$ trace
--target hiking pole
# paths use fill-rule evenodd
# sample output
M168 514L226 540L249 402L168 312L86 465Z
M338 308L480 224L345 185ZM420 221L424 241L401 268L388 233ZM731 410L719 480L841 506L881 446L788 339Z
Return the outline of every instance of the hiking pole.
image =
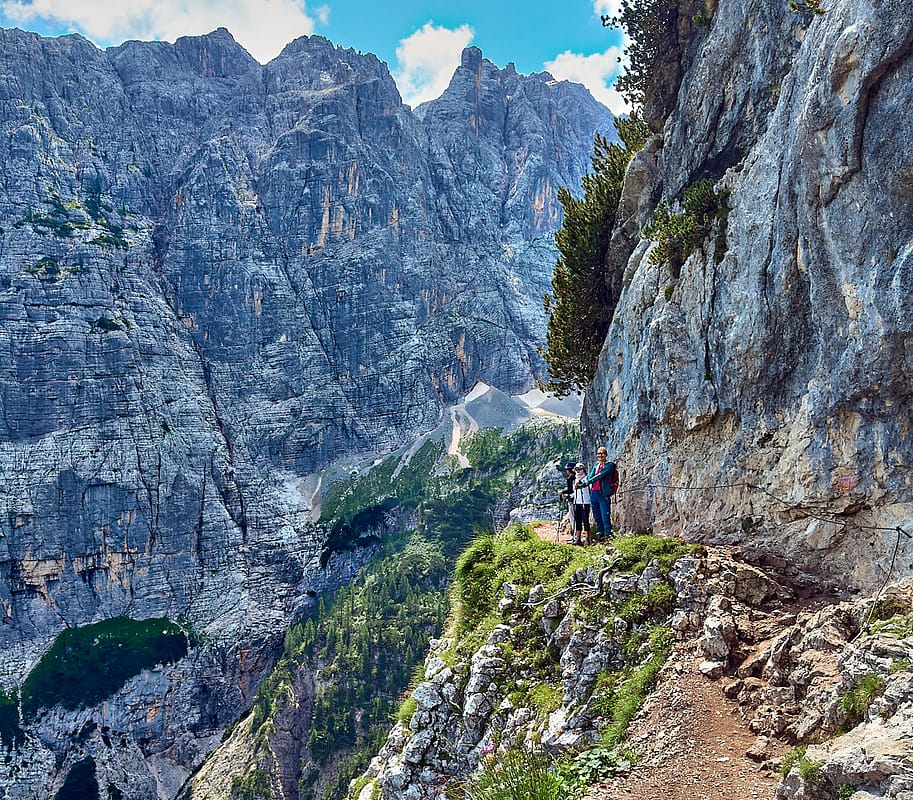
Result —
M559 495L558 514L555 529L555 544L560 543L561 524L566 514L567 501ZM562 503L564 506L564 510L562 510Z

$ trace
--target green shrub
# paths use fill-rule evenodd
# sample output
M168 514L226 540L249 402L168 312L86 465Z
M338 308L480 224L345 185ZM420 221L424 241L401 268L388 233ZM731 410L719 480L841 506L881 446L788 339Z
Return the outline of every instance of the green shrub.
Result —
M617 749L598 746L579 753L569 760L562 762L561 771L567 783L574 787L585 789L599 781L628 773L636 762L632 752L624 748Z
M808 746L802 745L795 748L785 755L781 761L780 772L784 777L790 773L795 766L799 764L800 760L804 758Z
M99 246L112 246L117 249L125 251L129 249L129 244L123 236L113 233L102 233L90 240L87 244Z
M821 5L821 0L788 0L787 5L788 9L793 13L810 16L822 15L826 11Z
M39 277L43 279L53 280L57 280L61 277L62 273L59 263L54 257L46 256L27 268L28 273Z
M679 277L682 266L687 259L710 235L715 234L714 257L717 262L722 260L726 247L726 232L729 210L729 190L716 191L712 180L708 178L694 182L683 191L680 211L674 211L669 203L661 203L654 212L652 220L642 231L642 236L657 243L650 253L649 260L651 264L667 263L674 278Z
M862 721L869 707L875 698L883 694L885 687L885 680L883 676L873 673L862 676L841 698L841 706L849 725L854 726Z
M96 329L104 333L127 330L129 324L121 317L111 318L102 316L91 322L91 325Z
M799 773L804 783L817 786L821 786L827 783L827 780L820 768L824 765L823 761L807 759L803 756L799 761Z
M21 690L23 716L28 720L40 709L60 705L71 710L90 706L114 694L132 677L155 665L175 663L188 652L187 636L177 625L164 618L137 621L122 616L86 626L67 629L60 634L23 683Z
M807 747L803 745L795 748L784 756L780 769L781 775L785 777L796 768L803 783L816 786L824 786L828 781L820 769L825 762L806 758Z
M77 226L68 220L63 220L53 217L32 215L27 221L39 232L49 233L60 238L69 238Z

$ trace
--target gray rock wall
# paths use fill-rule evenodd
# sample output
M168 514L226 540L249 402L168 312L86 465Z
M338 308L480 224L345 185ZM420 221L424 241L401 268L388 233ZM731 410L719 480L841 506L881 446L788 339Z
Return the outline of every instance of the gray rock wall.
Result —
M600 359L599 372L586 398L583 421L590 447L604 440L622 468L625 490L615 508L616 524L672 530L682 527L696 535L747 540L776 549L845 583L872 586L886 575L897 540L901 543L893 569L908 568L913 542L892 529L899 524L912 531L913 498L909 476L913 323L910 308L913 238L908 141L913 120L909 113L913 12L879 3L832 2L819 16L791 14L780 0L721 1L687 68L676 107L663 132L633 163L623 207L630 218L613 243L615 256L627 259L625 290ZM684 186L707 175L731 191L726 254L717 264L712 240L687 260L677 279L666 265L649 263L649 243L637 234L658 199L676 200Z
M542 366L535 349L544 337L542 299L556 257L551 235L560 222L554 194L559 185L576 186L587 169L595 131L611 132L611 115L581 87L497 68L469 49L448 93L416 114L403 105L387 68L373 56L337 48L321 37L300 38L267 66L258 65L224 30L170 44L131 42L102 52L77 35L50 40L14 29L0 33L0 618L0 684L18 684L61 629L117 615L184 617L210 643L205 670L187 664L174 671L199 692L168 691L161 741L141 732L147 698L123 701L118 728L147 761L130 791L171 796L252 693L287 622L315 591L346 579L360 559L320 566L325 533L314 521L317 473L335 458L385 450L437 425L443 410L481 379L510 393L530 389ZM28 739L37 784L4 771L0 786L19 786L20 796L47 796L86 748L70 747L84 721L66 714ZM50 779L44 765L53 750L58 769Z

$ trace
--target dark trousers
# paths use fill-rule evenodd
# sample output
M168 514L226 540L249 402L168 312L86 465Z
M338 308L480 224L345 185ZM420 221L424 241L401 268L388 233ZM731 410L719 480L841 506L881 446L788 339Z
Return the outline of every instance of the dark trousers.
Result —
M574 530L577 535L581 532L588 533L589 527L589 522L590 506L585 504L574 504Z

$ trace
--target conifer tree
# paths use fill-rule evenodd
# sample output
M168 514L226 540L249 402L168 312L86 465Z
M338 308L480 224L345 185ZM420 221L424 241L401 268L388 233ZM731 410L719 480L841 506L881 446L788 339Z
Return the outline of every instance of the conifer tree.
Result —
M626 169L633 155L640 150L650 133L648 127L636 116L615 119L615 125L623 144L609 143L604 136L596 134L591 172L583 177L583 197L575 198L565 187L559 190L558 197L564 209L564 223L555 236L559 255L552 281L553 295L544 297L548 323L544 356L550 372L550 379L545 388L561 396L585 387L595 374L597 360L617 303L624 264L608 264L606 258Z

